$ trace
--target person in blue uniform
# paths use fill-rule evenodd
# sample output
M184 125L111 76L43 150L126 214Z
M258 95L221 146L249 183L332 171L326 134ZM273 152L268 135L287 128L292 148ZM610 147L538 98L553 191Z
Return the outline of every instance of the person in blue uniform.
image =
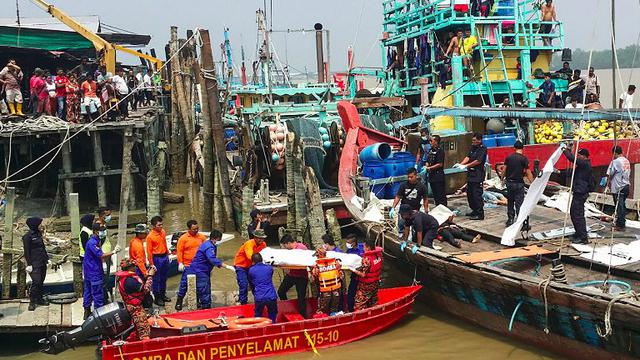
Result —
M255 302L255 317L262 317L266 306L268 315L274 324L276 321L278 311L277 302L277 296L275 288L273 284L273 268L269 265L263 263L263 259L259 252L252 255L252 261L253 265L249 268L248 275L250 281L253 285L254 290L253 291Z
M104 305L105 301L103 290L104 281L102 264L105 259L109 259L113 254L120 251L120 248L117 244L112 252L104 253L101 248L101 240L99 234L107 229L102 225L96 222L92 227L92 234L87 243L85 249L85 255L82 261L84 285L83 296L84 318L86 319L91 313L91 304L96 309Z
M337 246L333 237L331 234L325 234L322 236L323 244L323 248L327 251L332 251L340 253L344 252Z
M430 139L431 148L427 153L425 166L428 174L428 181L431 188L434 200L436 206L441 205L447 206L447 201L445 185L444 163L445 159L445 155L444 151L440 145L441 139L439 135L433 135Z
M589 158L590 154L588 150L584 148L578 150L576 158L568 146L564 146L563 153L567 160L575 165L575 174L573 174L572 193L572 199L570 209L570 215L575 231L572 241L573 243L584 244L589 244L587 227L584 209L584 205L588 197L590 192L595 190L595 180L591 163ZM570 167L567 172L568 180L571 181L571 176L573 172Z
M482 134L476 132L472 138L472 145L468 154L461 163L454 165L454 168L462 169L467 171L467 196L468 202L471 212L466 215L472 220L484 220L483 183L485 179L485 171L484 169L487 157L487 148L482 142Z
M346 252L348 254L355 254L359 256L362 256L364 252L364 247L362 243L358 243L355 234L350 234L345 238ZM358 276L352 272L349 283L347 294L347 307L348 311L353 312L355 303L355 296L358 283Z
M196 289L199 309L207 309L211 308L211 272L214 267L224 267L230 270L236 270L231 266L225 264L217 258L217 243L222 239L222 233L216 229L210 232L210 238L201 244L193 258L190 267L190 273L196 275Z
M43 286L46 275L47 266L49 259L45 246L43 238L43 228L42 223L43 219L38 217L29 217L26 221L29 230L22 238L23 242L24 256L27 265L26 270L29 274L32 280L30 295L29 311L34 311L37 305L47 305L43 298Z

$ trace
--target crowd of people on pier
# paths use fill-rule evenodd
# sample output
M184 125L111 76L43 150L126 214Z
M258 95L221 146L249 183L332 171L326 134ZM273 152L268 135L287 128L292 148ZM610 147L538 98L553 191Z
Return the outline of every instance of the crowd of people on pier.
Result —
M445 153L441 145L441 138L437 135L428 136L424 131L415 166L407 170L407 181L401 185L389 212L389 217L395 219L397 215L399 236L403 242L411 241L419 245L434 248L434 241L438 239L460 248L460 240L474 243L480 240L480 235L474 237L455 225L453 216L443 223L439 223L437 219L429 214L429 202L426 182L430 186L435 206L442 205L447 206L444 169ZM504 161L494 165L496 174L493 178L486 180L487 147L483 143L483 134L475 133L472 137L470 150L461 162L455 164L452 168L466 171L467 181L463 189L466 193L470 212L465 215L470 220L480 221L485 219L485 204L497 204L506 205L507 219L505 226L511 226L517 219L525 197L527 183L531 184L535 180L530 167L530 160L523 154L524 145L520 140L516 140L513 146L513 153L506 157ZM566 159L574 165L575 173L568 171L573 197L570 209L570 216L575 232L571 239L573 243L584 244L589 243L584 206L590 192L596 191L597 186L588 149L580 148L574 155L571 143L564 143L563 153ZM622 147L617 145L611 149L613 159L599 185L612 193L616 208L614 230L625 231L626 220L626 200L629 195L630 181L630 161L624 156ZM522 226L522 231L528 231L532 228L527 217Z
M79 65L71 69L59 68L55 70L35 68L32 74L25 74L16 60L10 59L0 72L0 114L37 117L43 115L55 116L70 123L88 122L107 112L100 120L109 121L126 118L130 110L137 110L138 106L148 106L156 101L156 93L162 84L159 75L150 68L117 68L115 74L108 72L102 67L90 62L88 58L83 57ZM27 79L28 75L28 89L24 84Z

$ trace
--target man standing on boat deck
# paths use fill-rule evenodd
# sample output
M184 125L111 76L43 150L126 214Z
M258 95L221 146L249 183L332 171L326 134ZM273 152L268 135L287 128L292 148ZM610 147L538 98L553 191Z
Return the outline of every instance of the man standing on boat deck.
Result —
M92 234L85 248L85 255L83 259L83 275L84 285L83 296L84 320L91 314L91 306L93 302L94 311L105 304L104 291L104 279L102 265L103 261L110 259L113 254L120 252L120 247L116 245L113 252L103 253L101 245L100 233L106 230L104 226L96 222L92 227Z
M526 176L530 183L534 180L529 166L529 161L523 154L523 143L518 139L514 144L515 152L509 155L505 160L505 167L506 165L505 175L507 194L507 211L508 219L506 223L507 227L513 224L517 218L521 206L524 200L525 194L525 190L524 177ZM522 230L526 231L530 230L528 218L524 224Z
M572 240L573 243L589 244L585 215L584 212L584 206L590 192L595 190L595 182L591 162L589 159L590 154L588 150L584 148L580 149L576 158L569 147L565 147L563 153L569 162L574 163L575 170L568 169L568 176L570 180L574 171L572 187L573 198L571 202L570 213L571 219L575 230L575 234Z
M401 239L403 243L407 241L409 237L409 231L411 231L413 241L419 246L421 245L429 248L433 248L433 241L437 236L439 225L438 221L432 216L413 209L407 204L400 205L400 215L405 223L403 234Z
M183 299L186 294L188 285L187 282L187 276L192 273L190 270L190 266L195 255L201 244L205 242L208 238L203 234L199 233L199 227L196 220L188 220L187 225L188 231L180 237L177 243L177 257L179 270L182 271L182 275L177 294L177 298L175 308L178 311L182 309L182 305Z
M613 149L613 155L614 159L609 166L606 173L610 191L613 197L614 203L616 205L615 214L616 219L614 229L617 231L624 231L626 226L626 200L629 195L630 183L630 162L622 153L622 146L615 146Z
M123 259L120 264L121 271L116 272L118 288L124 303L130 315L136 331L136 337L140 340L148 340L150 337L150 326L147 314L144 309L143 305L145 297L150 294L152 287L153 276L156 270L154 266L148 270L149 276L141 277L137 274L138 266L136 260L132 259Z
M369 239L365 243L365 251L362 257L362 263L360 267L353 272L359 277L356 293L354 309L356 311L375 306L378 302L378 290L380 282L383 258L382 253L383 248L375 246L375 240Z
M462 29L458 29L456 32L456 36L451 38L447 51L445 52L445 56L449 57L456 56L460 56L460 48L463 37L463 33Z
M587 98L589 98L589 95L595 95L595 98L600 99L600 82L598 77L595 73L594 67L590 67L589 70L588 75L583 79L585 83L585 87Z
M144 247L144 241L147 236L148 232L146 224L137 224L134 230L135 236L130 240L129 247L129 259L136 264L135 272L140 278L144 279L147 275L147 270L146 265L147 261L145 252Z
M462 162L453 166L455 168L467 170L467 196L468 202L471 212L467 215L472 220L483 220L484 218L483 185L485 177L485 165L487 157L487 148L482 142L482 134L476 132L472 138L472 145L467 156L464 158Z
M635 94L636 86L634 85L629 85L628 88L627 92L624 93L620 95L618 107L621 109L629 109L633 108L634 92Z
M146 244L148 261L150 266L155 266L157 270L153 280L153 285L154 303L161 307L165 307L165 302L171 301L166 295L166 285L169 269L169 252L167 246L166 233L163 227L163 219L159 216L155 216L151 218L152 231L147 235Z
M306 317L306 297L308 282L308 273L306 269L290 269L285 275L277 291L280 300L288 300L287 293L291 287L295 286L297 295L298 310L301 316ZM301 250L307 250L306 246L300 242L296 242L290 234L285 234L280 241L282 247L288 250L292 250L296 249Z
M222 239L222 233L215 229L210 232L209 240L202 243L197 250L190 265L189 272L196 276L196 289L198 301L198 308L203 309L211 308L211 272L214 267L223 267L230 270L235 271L233 267L224 263L217 258L217 243ZM177 301L180 305L179 309L177 304L175 309L182 310L182 298L179 297Z
M236 272L236 276L239 289L239 302L243 305L248 303L248 293L249 289L248 270L252 264L251 258L254 253L258 253L266 247L265 239L267 237L263 229L258 229L253 233L253 238L245 242L240 248L236 254L234 260L234 264Z
M252 255L252 263L253 263L248 272L249 279L253 286L254 290L255 307L254 314L255 317L263 317L264 308L267 308L268 316L275 324L278 312L277 297L274 285L273 284L273 268L269 265L263 263L263 259L260 253L256 253Z
M545 0L545 3L541 5L541 21L546 23L540 25L540 30L538 31L542 34L550 34L552 30L554 25L549 22L557 22L556 10L552 0ZM552 44L552 40L550 36L545 36L542 38L544 46L549 46Z
M461 54L463 57L463 66L469 69L470 75L472 77L474 73L472 63L473 53L475 49L479 44L476 36L471 35L471 29L465 29L465 35L462 41L461 48Z
M445 181L444 166L445 156L444 151L440 145L441 139L439 135L433 135L430 140L431 148L427 155L426 169L428 173L428 180L431 187L435 205L442 205L447 206L447 201L445 187Z
M426 214L429 210L428 205L428 191L426 185L419 180L416 168L409 168L407 171L407 181L400 185L389 214L389 218L394 218L396 213L395 209L399 203L402 205L407 204L412 209L418 211L422 205ZM402 233L404 228L404 220L400 217L398 220L398 229L399 233Z

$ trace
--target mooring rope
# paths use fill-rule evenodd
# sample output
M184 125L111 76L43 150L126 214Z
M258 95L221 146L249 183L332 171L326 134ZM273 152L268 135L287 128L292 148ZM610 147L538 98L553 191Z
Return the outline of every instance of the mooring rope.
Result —
M612 311L613 305L617 302L624 299L633 299L640 302L640 295L634 291L631 291L623 294L618 295L608 302L607 309L606 308L604 320L605 329L603 333L599 326L596 326L596 329L599 336L603 338L606 338L612 334L613 330L611 323Z

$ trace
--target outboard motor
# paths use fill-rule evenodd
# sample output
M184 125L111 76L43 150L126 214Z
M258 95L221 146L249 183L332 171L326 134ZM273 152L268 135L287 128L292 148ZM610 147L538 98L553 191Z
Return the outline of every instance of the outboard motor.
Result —
M42 347L41 351L50 354L58 354L70 348L74 348L93 337L100 336L109 339L124 338L133 331L133 327L130 315L123 303L119 302L114 302L94 310L81 326L68 332L59 332L54 335L38 340Z

